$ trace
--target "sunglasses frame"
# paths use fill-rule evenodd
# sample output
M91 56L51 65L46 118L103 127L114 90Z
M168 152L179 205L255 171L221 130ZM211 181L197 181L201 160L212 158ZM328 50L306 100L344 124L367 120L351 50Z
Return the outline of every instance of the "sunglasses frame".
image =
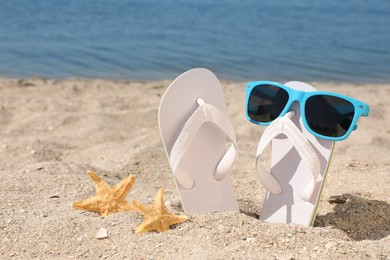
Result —
M249 99L253 89L259 86L264 85L269 85L273 86L278 87L285 90L289 94L288 100L284 108L278 117L278 118L284 116L291 108L294 102L298 102L300 106L302 121L306 129L313 135L320 138L333 141L340 141L346 139L350 134L353 130L357 129L356 123L361 116L368 116L370 109L368 105L360 101L347 96L336 93L331 92L317 91L311 91L309 92L296 90L291 88L287 86L276 82L268 81L256 81L247 83L246 88L246 105L245 109L246 115L247 120L253 123L258 125L265 126L270 125L272 121L268 122L259 122L254 120L249 117L248 111ZM355 112L352 120L351 125L348 130L343 136L337 137L331 137L322 135L315 132L310 128L307 122L305 112L305 106L307 99L313 96L317 96L322 95L331 96L347 100L349 102L354 106Z

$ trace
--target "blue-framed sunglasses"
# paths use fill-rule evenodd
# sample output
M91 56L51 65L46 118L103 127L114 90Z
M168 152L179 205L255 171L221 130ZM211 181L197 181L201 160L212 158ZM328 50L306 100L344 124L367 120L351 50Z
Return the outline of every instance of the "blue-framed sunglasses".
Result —
M265 126L270 124L274 120L279 117L284 116L291 108L293 102L299 102L303 124L308 131L315 136L325 139L335 141L343 140L349 136L351 132L357 128L356 124L360 116L368 116L369 110L369 106L361 101L342 95L336 93L315 91L309 92L295 90L279 83L267 81L248 82L246 89L246 116L249 121L256 124Z

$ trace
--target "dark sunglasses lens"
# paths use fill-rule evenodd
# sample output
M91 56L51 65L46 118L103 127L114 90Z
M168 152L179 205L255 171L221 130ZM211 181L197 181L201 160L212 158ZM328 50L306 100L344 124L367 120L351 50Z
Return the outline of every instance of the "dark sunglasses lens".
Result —
M288 101L289 96L287 91L279 87L271 85L265 84L254 87L250 95L248 103L248 114L251 119L257 122L265 123L270 122L277 118L285 107Z
M310 128L315 132L322 135L329 137L340 137L344 136L351 126L355 111L353 104L346 100L338 97L323 95L319 95L317 96L313 96L307 99L305 106L305 112L306 120Z

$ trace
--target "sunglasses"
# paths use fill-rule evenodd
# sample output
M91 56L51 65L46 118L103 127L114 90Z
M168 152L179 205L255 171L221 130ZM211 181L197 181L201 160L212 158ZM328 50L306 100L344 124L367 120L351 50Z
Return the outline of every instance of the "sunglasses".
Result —
M253 123L264 126L268 125L277 118L283 116L289 111L294 102L299 102L303 124L308 131L315 136L321 138L334 141L338 141L346 139L354 129L358 129L356 124L360 116L367 116L369 112L369 106L361 101L342 95L336 93L315 91L309 92L295 90L279 83L267 81L248 82L246 89L246 115L248 120Z

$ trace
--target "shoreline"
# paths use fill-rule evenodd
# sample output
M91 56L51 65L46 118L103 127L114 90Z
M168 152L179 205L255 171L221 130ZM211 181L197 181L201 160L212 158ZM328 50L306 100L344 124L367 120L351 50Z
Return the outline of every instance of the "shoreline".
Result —
M37 76L23 77L11 77L5 76L0 75L0 80L13 81L44 81L42 82L51 81L55 82L68 81L104 81L122 83L128 83L135 82L139 83L158 82L165 82L167 81L172 82L176 77L169 77L153 79L142 79L120 78L99 78L77 77L79 76L73 77L60 78L52 77ZM318 84L323 85L332 84L337 85L355 85L359 86L364 85L386 85L390 84L390 80L387 82L364 82L356 81L358 82L347 81L321 80L315 81L302 81L311 84ZM225 84L238 83L246 84L248 82L253 80L242 80L230 79L217 76L220 82ZM288 82L284 80L275 80L264 78L260 78L255 81L267 80L282 83ZM300 81L302 80L297 79L293 80L294 81Z

